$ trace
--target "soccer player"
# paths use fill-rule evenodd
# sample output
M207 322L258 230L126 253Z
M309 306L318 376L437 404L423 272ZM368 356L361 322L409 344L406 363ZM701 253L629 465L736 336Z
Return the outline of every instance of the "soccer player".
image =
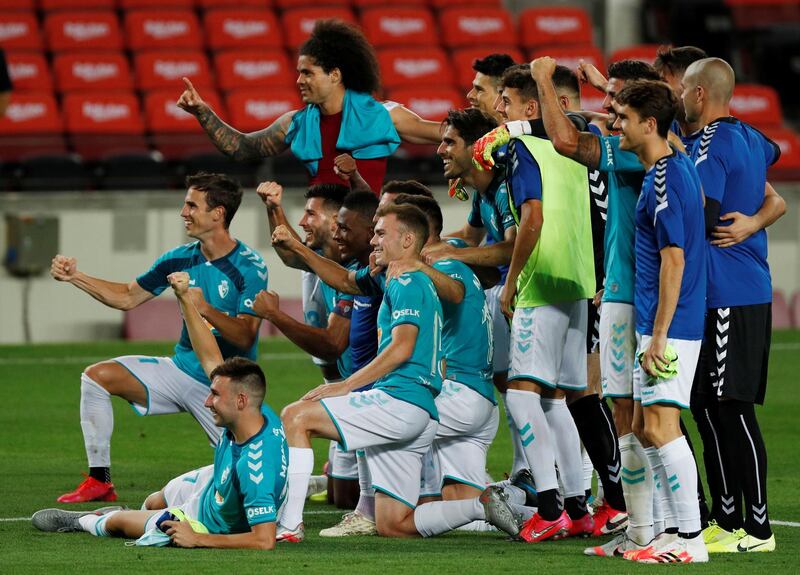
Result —
M690 394L703 334L706 286L706 253L705 249L702 188L692 160L670 147L667 139L670 125L677 110L677 102L669 86L663 82L637 81L629 84L617 94L613 105L622 134L619 147L635 152L647 170L636 209L636 266L635 289L636 326L639 362L634 379L634 397L640 397L644 418L634 420L634 430L643 445L656 447L657 451L650 461L665 512L677 518L677 534L663 533L644 550L627 552L625 557L648 563L683 563L708 561L708 555L701 533L701 519L697 496L697 470L693 455L680 428L680 410L689 408Z
M187 332L202 367L211 383L205 404L216 426L225 428L215 449L214 464L182 475L170 481L163 490L148 497L147 510L135 511L108 508L86 512L51 509L39 511L32 516L34 526L44 531L84 531L96 536L138 538L140 544L196 547L272 549L275 544L277 511L282 503L285 489L288 451L284 432L279 417L263 402L266 394L266 381L262 370L255 362L237 357L224 360L218 344L195 305L190 289L190 273L176 272L167 276L181 305Z
M464 240L468 247L460 248L444 243L426 248L424 252L429 262L441 258L454 259L472 265L497 266L501 273L500 283L487 291L486 296L493 322L493 383L505 401L510 333L508 323L500 310L499 295L503 287L516 233L513 216L510 210L504 174L502 170L482 170L472 164L473 145L482 135L497 126L495 120L478 109L452 110L444 121L445 128L437 153L443 159L444 175L448 180L460 179L465 187L472 189L472 208L462 229L446 233L445 237ZM516 427L506 407L506 414L514 448L511 474L512 478L528 467Z
M775 539L769 524L767 504L767 466L766 449L755 414L754 403L763 404L766 388L771 329L771 281L767 255L767 237L763 227L777 220L785 210L785 204L766 181L766 170L781 156L778 146L755 129L730 116L730 102L736 78L730 65L717 57L695 61L687 69L682 81L682 95L687 122L698 128L689 147L690 156L698 171L705 195L706 232L723 225L734 212L752 221L756 231L737 244L727 247L708 243L708 309L697 393L692 399L692 409L703 439L708 480L713 500L711 525L703 532L709 553L774 551ZM774 211L764 220L757 220L763 202L773 206ZM745 503L743 523L741 504L742 494Z
M178 100L178 106L195 116L219 150L237 160L244 161L275 156L288 149L305 164L312 184L342 182L334 167L334 159L345 151L360 161L360 173L373 190L379 190L386 172L387 159L402 140L413 143L438 143L440 134L440 123L424 120L406 108L394 102L379 103L370 94L380 91L379 67L374 49L356 26L336 20L320 20L315 23L311 36L299 49L297 85L305 107L285 113L264 130L245 134L224 123L204 101L188 79L183 79L187 87Z
M200 173L186 178L187 191L181 215L187 235L195 241L166 252L153 265L150 270L128 283L113 282L89 276L78 270L75 258L58 255L52 261L51 274L54 279L70 283L113 309L129 310L159 295L167 286L167 276L174 271L189 271L193 282L189 294L216 337L223 357L243 356L255 360L260 320L252 310L256 294L267 286L267 267L258 253L230 235L229 226L241 202L242 190L237 183L223 175ZM212 444L216 444L218 434L211 415L204 406L210 383L193 350L185 326L172 357L123 356L89 366L81 375L80 419L89 466L89 476L75 490L58 498L58 502L113 501L117 498L110 472L110 443L113 427L111 396L123 397L139 415L160 415L189 411L203 428Z
M513 58L507 54L495 53L473 61L472 68L475 72L475 76L472 82L472 86L466 97L472 108L478 109L499 122L502 118L496 109L496 103L500 94L500 80L504 71L514 64Z
M662 80L670 86L678 101L678 110L676 114L676 118L671 127L671 131L682 138L695 132L700 128L687 120L681 96L682 91L681 82L686 70L692 63L707 57L706 51L694 46L683 46L677 47L665 45L659 47L653 65L654 69L658 72Z
M302 270L304 315L305 323L299 322L280 309L279 296L273 291L262 291L255 299L253 309L256 314L272 323L289 339L311 355L315 363L321 367L325 382L339 381L352 372L349 342L353 297L336 291L311 272L290 252L275 248L285 265ZM339 247L334 239L335 219L349 188L341 184L316 184L307 189L303 216L299 223L306 235L304 242L309 248L324 253L326 257L341 261ZM332 441L329 460L328 481L332 503L349 510L355 507L359 491L355 454L343 454ZM282 205L283 187L274 182L262 182L256 190L266 207L270 233L278 226L288 224Z
M525 135L511 140L508 147L507 176L512 211L518 228L507 279L500 298L502 312L512 319L508 401L508 407L518 428L538 492L538 511L523 527L519 536L529 542L593 532L594 524L587 510L578 432L566 404L565 390L584 390L587 382L586 345L587 300L594 294L594 275L587 171L585 167L556 153L538 121L539 129L535 135ZM528 66L511 67L504 75L501 112L510 119L539 119L537 88ZM559 498L556 458L564 488L564 508Z

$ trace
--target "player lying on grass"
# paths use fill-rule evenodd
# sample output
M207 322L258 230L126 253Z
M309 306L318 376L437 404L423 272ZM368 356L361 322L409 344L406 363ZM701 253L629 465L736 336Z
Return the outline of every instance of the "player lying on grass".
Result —
M119 507L109 507L93 511L68 511L49 509L39 511L32 516L33 525L43 531L59 532L84 531L96 536L138 538L141 544L160 545L172 544L182 547L273 549L275 542L277 511L283 502L288 464L288 450L282 425L276 414L263 402L266 392L266 381L262 369L254 362L237 356L224 361L214 337L203 321L189 294L190 277L186 272L176 272L167 277L179 300L191 341L203 368L212 383L204 406L210 410L216 426L224 428L215 451L214 464L182 475L172 480L161 491L150 495L145 503L146 510L123 510Z

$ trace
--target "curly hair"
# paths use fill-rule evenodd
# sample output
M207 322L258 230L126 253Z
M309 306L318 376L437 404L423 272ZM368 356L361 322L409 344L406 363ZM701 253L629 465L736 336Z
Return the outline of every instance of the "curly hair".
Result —
M343 85L348 89L371 94L380 90L380 78L378 61L374 49L363 34L356 26L337 19L317 20L311 35L300 47L299 54L311 57L327 74L337 68L341 71Z

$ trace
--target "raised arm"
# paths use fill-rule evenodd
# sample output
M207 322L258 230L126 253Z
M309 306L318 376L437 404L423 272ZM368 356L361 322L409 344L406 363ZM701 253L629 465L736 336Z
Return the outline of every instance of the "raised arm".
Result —
M423 119L415 113L401 105L397 105L390 110L390 115L398 134L403 141L416 144L439 144L441 141L441 123Z
M356 283L356 274L333 261L319 255L292 237L286 226L279 226L273 233L272 240L273 246L279 246L292 252L312 271L324 282L339 292L357 295L362 293Z
M344 181L350 184L351 191L367 191L372 193L376 193L363 178L357 168L357 164L354 158L349 154L344 153L334 158L334 172Z
M56 254L51 263L51 276L58 281L66 282L71 284L85 292L108 307L124 311L132 309L154 297L152 293L144 289L135 280L128 283L112 282L86 275L77 269L77 262L75 258Z
M531 72L537 86L538 91L540 108L545 129L554 147L561 155L571 158L580 163L594 169L599 166L601 149L599 139L593 134L579 131L563 110L561 106L552 80L552 76L556 66L555 60L549 57L544 57L535 59L531 64Z
M256 191L266 208L268 219L270 238L278 226L284 226L295 240L302 242L298 234L289 223L282 207L282 195L283 189L281 185L275 182L261 182ZM294 253L280 246L274 245L277 254L284 264L291 268L307 270L306 266L302 262Z
M451 246L426 253L426 260L430 263L446 258L455 259L471 266L496 266L508 265L511 259L517 234L516 228L512 226L505 230L505 238L502 242L474 247L456 248Z
M295 111L290 111L281 116L265 129L250 133L243 133L223 122L203 100L188 78L183 77L185 89L177 101L178 107L195 116L214 144L220 151L238 161L245 161L274 156L279 154L288 148L285 138Z
M248 350L256 340L260 324L260 318L249 314L242 314L231 316L217 309L205 300L201 288L191 288L188 295L192 300L195 307L202 317L218 331L221 337L242 350Z
M190 294L189 284L190 280L189 274L185 272L174 272L167 277L178 299L193 349L207 376L219 365L224 361L215 337L204 321L196 307Z

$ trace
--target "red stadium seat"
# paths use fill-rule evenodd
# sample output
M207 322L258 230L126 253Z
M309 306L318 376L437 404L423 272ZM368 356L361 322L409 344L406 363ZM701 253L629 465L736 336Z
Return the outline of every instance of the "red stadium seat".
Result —
M111 93L84 93L75 92L64 95L63 107L68 137L72 148L86 160L94 161L118 154L127 153L146 153L148 148L144 135L144 127L138 99L134 94L125 92Z
M129 48L136 50L167 49L172 50L181 48L188 49L201 49L203 45L203 36L195 12L188 10L139 10L128 12L125 16L125 27Z
M361 24L368 39L375 47L402 46L424 46L437 45L438 32L431 12L425 8L419 7L398 7L394 8L374 8L363 11L361 15Z
M219 9L208 11L204 18L204 28L209 47L214 50L227 49L280 48L283 44L281 31L274 13L268 10L246 9Z
M489 47L473 47L460 49L453 52L452 59L453 64L457 78L457 84L463 88L471 87L475 74L472 65L476 59L482 59L492 53L504 53L509 55L513 58L515 62L520 63L525 61L522 54L516 46L500 45Z
M299 8L309 8L325 6L334 6L349 7L351 3L347 0L274 0L274 4L276 8L285 10Z
M439 24L442 35L443 44L448 47L454 48L484 45L493 47L497 45L516 44L516 35L515 28L510 15L505 9L496 7L475 7L451 8L441 11L439 18Z
M63 134L63 121L54 97L52 93L38 92L21 92L15 94L8 107L5 115L0 121L0 158L7 162L19 161L33 155L66 153L66 147Z
M219 53L214 56L214 66L219 87L223 90L260 87L265 88L290 88L295 80L294 68L290 66L284 50L259 51L253 50L240 50L238 51L227 51Z
M530 61L543 56L549 56L555 59L559 65L566 66L575 72L581 59L593 65L600 71L605 71L605 64L603 54L597 47L591 46L563 46L537 50L530 53L529 58Z
M43 54L36 52L8 52L6 56L8 71L14 87L14 94L30 91L48 92L52 91L52 79L47 62Z
M163 155L166 160L179 160L189 155L205 153L213 153L216 149L200 125L194 117L181 109L176 104L176 98L174 90L156 90L145 95L144 102L146 129L151 134L150 140L154 147ZM213 91L204 91L202 95L205 102L221 117L227 116L217 93Z
M46 16L44 26L49 49L55 52L82 50L119 50L123 48L123 40L118 20L116 14L111 11L99 11L85 10L83 11L73 11L55 12Z
M58 91L63 92L81 90L133 90L133 81L128 59L121 53L108 52L99 53L60 54L55 57L53 67Z
M386 99L400 103L425 119L435 121L440 121L445 118L449 110L463 108L466 104L465 95L453 89L447 88L429 88L425 89L408 88L389 91Z
M19 10L32 11L36 9L36 3L32 0L4 0L2 8L5 11Z
M262 8L269 7L271 3L269 0L197 0L196 5L202 9L227 8L234 8L249 7Z
M356 9L360 10L368 8L385 7L389 4L386 0L352 0L352 4ZM403 2L402 6L427 6L429 2L426 0L408 0Z
M743 121L760 128L769 127L779 127L782 122L782 113L780 101L776 91L768 86L753 84L736 84L730 104L731 114Z
M38 0L38 5L45 13L58 10L68 10L99 9L112 10L116 8L117 4L116 0Z
M584 110L599 112L605 112L602 106L603 101L605 97L605 94L587 84L581 84L581 109Z
M592 24L586 11L581 8L573 7L543 7L524 10L519 16L520 32L520 43L528 49L535 49L546 46L569 45L593 45Z
M487 7L502 7L502 0L430 0L430 5L436 9L446 9L454 7L474 6Z
M317 8L296 8L285 11L281 18L282 27L284 31L286 45L290 48L297 48L308 38L316 21L320 19L336 18L348 22L355 23L356 21L352 11L346 6L321 6Z
M616 50L612 53L608 61L609 64L623 60L637 60L652 64L656 58L659 44L640 44Z
M391 48L379 51L378 56L383 86L388 89L415 86L450 86L453 82L453 72L451 64L443 50L436 48Z
M124 10L147 9L159 9L168 8L189 9L193 9L195 4L194 0L117 0L120 8Z
M800 136L795 132L787 128L769 128L763 132L781 148L781 155L778 161L770 168L770 178L778 180L796 180L800 179Z
M42 40L37 19L34 12L20 11L9 11L7 12L0 12L0 44L6 51L17 50L40 50L42 47Z
M303 104L296 90L270 90L268 94L263 90L238 90L229 93L226 99L226 103L230 121L228 123L237 129L246 132L260 130L266 127L286 112L300 108Z
M214 86L213 78L207 57L204 52L196 51L176 51L164 50L162 51L144 52L134 55L134 67L137 87L141 90L150 90L170 87L174 89L176 100L184 85L182 80L184 76L190 79L195 87L201 89Z
M730 10L736 28L746 30L757 28L766 28L777 25L797 25L800 21L800 6L796 0L724 0Z

